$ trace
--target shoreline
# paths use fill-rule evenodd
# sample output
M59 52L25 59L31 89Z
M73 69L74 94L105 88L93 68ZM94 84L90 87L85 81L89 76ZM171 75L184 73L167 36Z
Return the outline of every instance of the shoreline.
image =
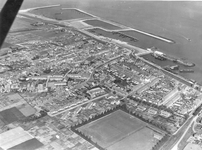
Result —
M128 31L126 30L127 28L129 32L130 30L135 31L142 34L149 36L162 41L166 42L170 44L174 44L175 42L176 41L163 37L158 35L154 35L154 34L139 30L134 28L128 27L119 23L119 24L112 21L106 20L102 18L99 17L87 12L77 8L61 8L62 10L73 9L74 9L80 12L91 16L95 18L94 19L100 20L101 21L106 22L115 26L119 26L117 27L123 28L124 31ZM62 6L59 4L55 5L52 5L37 7L21 10L19 11L20 13L23 12L21 13L26 12L32 10L34 10L46 8L57 7ZM119 30L116 31L122 31L121 29ZM64 21L66 20L62 20L60 21Z
M130 32L130 29L135 31L138 32L143 33L141 34L146 34L147 36L151 36L158 39L159 40L164 40L166 42L171 43L172 41L156 36L146 32L135 29L128 27ZM40 15L36 15L32 14L33 15L38 18L42 19L46 21L51 21L49 20L56 22L56 21L58 22L58 20L51 19L46 17L40 17ZM172 76L176 76L178 78L183 78L183 79L187 81L185 82L189 82L190 79L185 79L181 76L179 75L175 75L169 72L169 74L172 74ZM143 53L147 54L148 52L148 50L144 49L140 49L143 51L140 52L142 56L143 55L145 54ZM136 46L133 46L127 43L127 45L131 47L135 50L137 50L140 48ZM79 31L83 33L84 32L88 32L88 33L90 32L81 29L75 28L76 29ZM31 15L31 13L21 10L26 13L22 13L22 14L30 16L29 15L29 14ZM60 22L59 20L59 24L63 23L64 22L68 20L61 20ZM96 35L92 36L94 37L100 38L100 37ZM111 41L114 42L115 44L119 44L114 40ZM44 8L50 7L55 7L53 6L47 6ZM123 46L125 45L126 47L126 44L122 45L124 44L120 44ZM156 66L158 66L158 64L153 64ZM107 22L109 21L105 21L103 18L103 21ZM30 9L25 9L28 10L32 10ZM82 12L86 12L84 11L79 11ZM158 69L160 67L162 69L159 65ZM113 24L116 25L117 27L117 24ZM125 29L122 30L126 31ZM75 8L70 8L73 9ZM76 9L79 10L81 9ZM57 4L56 6L58 6ZM43 8L45 7L41 7ZM33 7L32 9L34 9ZM119 27L121 27L120 25ZM92 35L92 33L90 34Z

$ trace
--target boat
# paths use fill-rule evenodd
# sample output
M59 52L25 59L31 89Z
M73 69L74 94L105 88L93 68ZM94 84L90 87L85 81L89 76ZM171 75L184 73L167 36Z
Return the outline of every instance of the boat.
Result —
M179 65L173 65L175 66L170 66L170 69L173 70L178 70L179 69Z
M194 67L196 65L194 63L186 62L182 60L178 59L177 62L178 63L183 65L187 67Z
M193 73L195 71L192 69L182 69L178 71L181 73Z
M173 70L168 66L166 66L162 68L165 69L165 70L170 72L174 74L179 74Z
M168 56L162 52L160 52L158 48L154 47L150 48L148 48L148 50L153 52L152 55L153 56L157 59L162 60L169 60L174 62L185 66L186 67L193 67L196 65L193 63L184 61L180 59L175 58L170 56Z
M153 51L152 56L156 57L154 58L162 61L166 60L166 58L164 54L165 53L163 53L159 51Z
M177 65L172 65L174 66L166 65L168 66L164 66L163 68L169 70L174 70L172 71L177 70L179 69L179 66Z

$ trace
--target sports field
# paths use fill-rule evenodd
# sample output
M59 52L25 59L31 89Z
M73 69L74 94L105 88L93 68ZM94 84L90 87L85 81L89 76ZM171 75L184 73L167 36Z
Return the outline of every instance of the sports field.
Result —
M146 127L145 127L133 133L123 139L108 147L107 150L149 150L156 144L157 140L153 137L154 133L154 131Z
M109 150L130 150L130 148L138 150L145 150L150 148L154 145L157 140L153 137L155 131L152 130L146 127L146 123L145 123L138 119L133 117L130 115L120 110L117 111L98 120L90 123L79 128L78 129L86 135L90 136L94 142L98 143L100 146Z

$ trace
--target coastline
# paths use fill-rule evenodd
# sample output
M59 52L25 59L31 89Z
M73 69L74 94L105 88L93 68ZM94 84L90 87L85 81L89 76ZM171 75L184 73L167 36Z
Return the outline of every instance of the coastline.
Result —
M143 31L128 27L127 27L129 31L132 30L136 32L138 32L145 35L155 38L162 41L162 40L167 43L171 44L174 42L170 40L165 38L148 33ZM33 16L46 21L54 21L58 22L58 20L53 19L45 17L43 17L39 15L32 14L27 11L31 10L36 8L30 8L32 9L21 10L21 13L25 15L33 15ZM132 45L130 45L131 48L132 46L132 48L137 50L141 49L141 55L148 54L149 52L148 50L140 48L136 46ZM112 39L112 42L118 44L120 44L125 47L130 46L128 44L127 42L123 42L115 39L116 40ZM111 23L111 21L105 21L105 19L101 19L101 18L95 16L95 17L102 21L110 23L113 25L118 26L121 28L125 25L123 25L115 23ZM55 7L55 6L57 7L58 5L50 5L52 6L36 7L38 10L38 8L43 9L41 8ZM81 32L86 32L90 33L89 32L82 29L75 28ZM79 12L84 12L85 14L89 14L84 11L76 8L76 10L81 11ZM179 75L173 74L173 75L184 79L184 78L183 77ZM60 20L59 23L60 24L68 20ZM100 36L94 35L93 37L101 38L100 37ZM159 67L158 68L160 67L162 69L161 67L156 64L154 65ZM125 29L124 28L123 31L128 31ZM184 80L188 80L186 81L189 82L188 79L186 79ZM95 15L90 14L92 16L94 16ZM75 8L71 8L69 9L74 9ZM122 30L118 30L118 31L122 31ZM92 32L90 35L92 36ZM103 29L106 31L108 30ZM86 20L81 20L84 21ZM87 28L90 29L92 28ZM68 9L70 8L66 8ZM104 35L103 37L105 37Z
M109 21L94 15L80 9L76 8L62 8L62 10L73 9L74 9L83 13L91 16L100 20L119 27L122 28L124 28L130 30L135 31L142 34L158 39L171 44L171 43L175 43L174 40L169 39L161 36L152 34L147 32L142 31L134 28L128 27L119 23L120 24L110 21ZM27 12L32 10L43 9L45 8L58 7L62 5L58 4L56 5L52 5L37 7L30 8L28 9L24 9L19 11L20 13ZM120 30L116 30L118 31L122 31L121 28ZM125 29L124 31L126 31Z

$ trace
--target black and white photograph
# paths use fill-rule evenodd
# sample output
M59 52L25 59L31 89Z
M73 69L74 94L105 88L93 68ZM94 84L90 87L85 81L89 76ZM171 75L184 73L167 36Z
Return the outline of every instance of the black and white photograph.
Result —
M202 1L192 1L112 0L0 0L0 150L202 150Z

